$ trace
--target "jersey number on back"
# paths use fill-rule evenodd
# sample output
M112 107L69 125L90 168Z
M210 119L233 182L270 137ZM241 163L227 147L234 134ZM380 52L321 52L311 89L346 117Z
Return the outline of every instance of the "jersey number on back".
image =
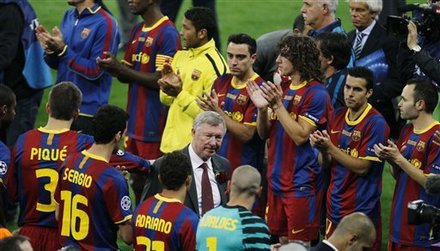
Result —
M54 198L54 194L55 190L59 177L58 172L52 169L48 168L42 168L44 169L40 169L36 170L36 178L38 179L49 178L49 182L45 184L44 185L45 192L46 191L50 193L50 203L48 204L37 202L36 209L37 211L50 213L55 211L56 205Z
M148 237L142 236L137 236L136 239L137 244L146 246L146 251L164 251L165 249L165 243L162 241L151 241Z
M64 206L62 223L61 236L72 236L76 240L81 240L85 239L88 234L89 230L89 217L86 212L78 208L78 203L88 207L88 201L86 197L80 194L76 194L72 196L72 192L64 190L61 193L61 198L64 202Z

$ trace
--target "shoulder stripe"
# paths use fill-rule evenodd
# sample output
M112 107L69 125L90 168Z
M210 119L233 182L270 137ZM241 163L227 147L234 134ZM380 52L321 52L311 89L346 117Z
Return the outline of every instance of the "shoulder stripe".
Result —
M220 72L213 58L207 53L205 55L212 65L216 73L217 77L219 77L225 73L226 71L226 66L221 57L220 56L220 61L222 62L224 70L223 69L223 73L220 73Z

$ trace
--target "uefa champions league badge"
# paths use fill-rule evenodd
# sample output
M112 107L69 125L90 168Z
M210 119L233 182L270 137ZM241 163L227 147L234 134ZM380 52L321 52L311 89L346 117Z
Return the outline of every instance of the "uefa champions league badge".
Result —
M124 196L121 200L120 205L121 203L121 208L125 211L130 210L131 208L131 198L130 200L129 196Z

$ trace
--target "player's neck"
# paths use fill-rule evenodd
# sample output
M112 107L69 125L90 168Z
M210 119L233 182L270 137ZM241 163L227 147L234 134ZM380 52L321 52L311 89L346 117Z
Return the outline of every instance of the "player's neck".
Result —
M335 18L332 16L325 16L323 20L319 23L315 29L316 30L322 29L323 28L327 26L335 21Z
M302 84L304 80L300 77L302 76L296 73L295 73L290 76L291 80L291 83L293 86Z
M68 129L70 128L72 123L73 123L73 119L67 121L65 120L61 120L50 117L49 116L47 123L43 128L49 130L57 130Z
M332 67L333 66L328 66L325 71L324 73L325 77L325 78L329 78L331 76L336 72L336 68Z
M146 27L151 27L159 21L164 16L161 12L159 7L158 6L156 7L152 7L148 9L150 10L146 12L141 15Z
M107 144L97 144L95 143L86 151L94 155L101 157L107 161L108 162L109 162L114 148L114 146L113 142L111 142Z
M179 190L175 191L173 190L163 189L163 191L161 193L162 196L168 198L172 199L176 199L184 203L186 195L186 191L185 186L182 186Z
M250 198L248 197L246 198L238 196L234 196L231 192L231 197L228 203L226 204L229 206L242 206L251 211L252 208L255 201L255 198Z
M432 114L424 113L426 112L421 112L417 118L411 121L411 122L413 125L415 130L423 130L436 121L433 117Z
M246 83L255 73L251 68L250 70L246 72L246 73L241 76L234 76L235 79L237 84L239 84Z
M367 108L368 104L369 103L366 103L362 105L362 106L357 109L349 108L349 110L348 117L350 121L354 121L358 119L365 110Z
M88 8L92 8L94 4L94 2L92 1L86 0L86 1L79 3L76 4L75 7L77 10L80 15L82 13L84 9Z

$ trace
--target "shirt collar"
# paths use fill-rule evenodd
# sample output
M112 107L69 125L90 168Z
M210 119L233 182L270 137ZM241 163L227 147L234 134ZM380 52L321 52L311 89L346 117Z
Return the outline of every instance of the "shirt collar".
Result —
M376 23L376 20L373 20L373 21L368 27L361 31L357 30L356 29L356 34L357 36L360 32L368 36L369 36L373 28Z
M335 251L338 251L338 249L331 243L327 240L323 240L323 244L324 242L326 244Z
M187 50L193 54L193 56L196 56L204 53L208 50L214 47L215 49L215 43L214 39L212 39L205 44L196 48L190 48Z
M319 29L315 30L311 30L309 33L310 36L315 37L320 34L324 32L330 32L337 27L339 27L341 26L341 22L339 18L335 18L335 20L331 23Z
M192 145L191 143L188 147L189 154L192 165L193 170L197 169L197 168L204 163L206 163L210 169L212 168L211 159L210 157L207 161L204 161L195 153L193 149Z
M91 15L95 14L102 8L99 4L95 3L92 7L86 8L80 13L82 14L78 14L78 12L75 8L75 12L77 16Z

